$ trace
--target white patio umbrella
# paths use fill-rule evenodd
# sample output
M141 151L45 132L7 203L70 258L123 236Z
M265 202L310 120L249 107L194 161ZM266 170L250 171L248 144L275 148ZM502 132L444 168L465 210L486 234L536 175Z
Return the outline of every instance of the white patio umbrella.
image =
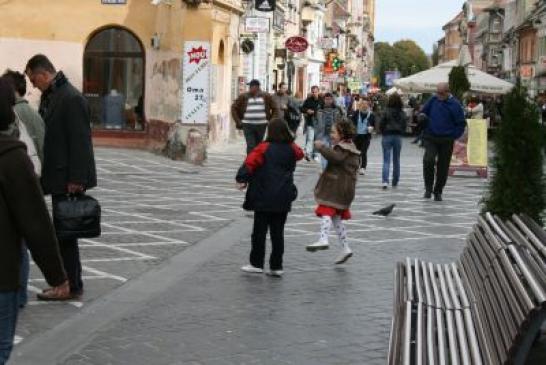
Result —
M404 92L400 89L396 87L393 87L391 88L384 93L388 96L389 96L395 93L398 93L400 95L404 94L402 93Z
M395 86L407 92L435 92L438 83L444 82L448 82L451 69L459 64L459 60L454 60L439 65L430 69L413 75L408 77L399 79L394 81ZM496 94L506 94L515 86L504 80L497 78L478 69L472 65L467 65L467 76L471 85L470 91L481 93Z

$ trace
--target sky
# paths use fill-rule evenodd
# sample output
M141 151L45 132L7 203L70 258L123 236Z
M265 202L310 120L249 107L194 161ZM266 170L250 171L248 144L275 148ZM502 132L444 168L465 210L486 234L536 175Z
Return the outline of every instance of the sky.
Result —
M442 26L455 17L462 8L464 0L416 0L412 1L404 0L376 0L376 24L375 41L384 41L392 43L401 39L410 39L414 40L424 49L427 54L432 54L433 43L440 39L443 35Z

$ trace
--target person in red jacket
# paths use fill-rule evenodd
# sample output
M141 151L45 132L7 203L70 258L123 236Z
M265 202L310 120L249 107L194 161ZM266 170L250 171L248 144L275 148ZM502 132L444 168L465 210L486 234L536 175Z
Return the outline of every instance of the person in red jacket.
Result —
M272 250L269 262L270 266L269 274L273 276L279 276L283 275L284 228L292 203L297 197L297 189L294 183L293 175L296 167L296 162L304 158L304 153L294 142L294 137L285 121L275 117L269 124L267 140L259 144L247 157L237 174L236 179L240 190L247 189L245 201L243 205L244 210L254 211L254 222L251 240L252 246L250 254L249 264L242 267L241 270L248 273L263 273L265 254L266 235L269 229L272 243Z

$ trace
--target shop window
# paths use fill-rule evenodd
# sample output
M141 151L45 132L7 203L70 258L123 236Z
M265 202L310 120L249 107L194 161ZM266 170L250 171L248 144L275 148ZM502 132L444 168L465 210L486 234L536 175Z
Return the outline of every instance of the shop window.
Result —
M93 35L86 46L84 54L84 80L83 85L84 93L89 102L91 110L91 119L92 127L96 129L131 130L144 130L145 126L144 105L144 50L139 40L130 32L122 28L114 27L101 30Z

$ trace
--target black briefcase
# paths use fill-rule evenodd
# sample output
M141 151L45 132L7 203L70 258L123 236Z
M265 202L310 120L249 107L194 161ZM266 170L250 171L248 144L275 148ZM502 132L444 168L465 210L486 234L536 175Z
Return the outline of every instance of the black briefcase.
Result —
M101 232L100 219L101 221L101 208L99 202L91 196L84 194L69 194L64 196L56 196L53 202L53 219L56 232L57 238L61 240L83 238L92 238L100 236Z

